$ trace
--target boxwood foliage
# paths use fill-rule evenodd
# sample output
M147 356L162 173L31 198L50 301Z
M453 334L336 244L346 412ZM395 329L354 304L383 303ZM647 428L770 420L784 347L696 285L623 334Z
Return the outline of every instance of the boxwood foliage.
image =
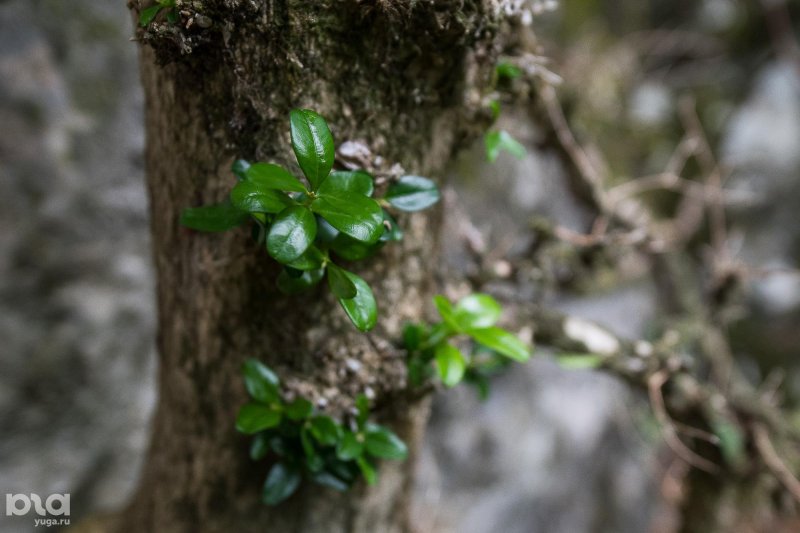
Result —
M377 482L376 461L382 459L403 460L408 453L405 443L388 428L370 421L369 402L363 394L356 399L356 414L344 423L318 412L311 401L300 396L288 402L282 395L278 376L267 366L255 359L248 359L243 366L244 381L251 400L240 409L236 421L237 431L254 436L250 449L250 456L255 461L272 460L262 491L262 501L269 505L276 505L292 495L304 479L342 491L347 490L361 475L370 485Z
M370 257L388 242L401 240L403 234L389 210L412 212L426 209L439 201L440 193L435 183L425 177L409 175L402 177L390 186L383 197L375 198L373 177L363 170L349 171L333 170L335 151L334 139L325 120L312 110L296 109L289 114L292 146L303 176L299 178L278 164L237 160L231 169L237 180L227 200L219 204L185 209L180 219L184 226L200 231L226 231L252 221L255 225L254 238L283 269L276 280L279 289L288 294L305 291L325 280L356 328L363 332L371 330L377 322L377 305L371 288L361 277L338 266L333 260L356 261Z

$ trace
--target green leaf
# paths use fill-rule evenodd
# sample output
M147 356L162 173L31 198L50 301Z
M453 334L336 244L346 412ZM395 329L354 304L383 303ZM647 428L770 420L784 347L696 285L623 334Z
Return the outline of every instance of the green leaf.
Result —
M303 420L309 417L313 411L313 404L308 400L299 396L285 407L284 412L289 419L295 421Z
M354 459L363 453L364 444L357 434L350 431L345 431L343 437L338 443L336 453L338 458L345 461Z
M498 302L489 295L476 293L466 296L459 301L454 310L454 318L463 329L482 328L493 326L501 316L502 309Z
M355 285L347 275L349 273L332 263L328 267L327 278L328 276L328 283L331 290L336 297L342 299L350 299L355 297L357 293L357 290Z
M515 336L507 331L497 327L488 327L490 328L472 329L466 331L474 340L487 347L503 355L520 362L526 362L530 357L530 352L527 346Z
M296 178L284 168L278 165L269 163L255 163L246 170L246 175L248 180L264 188L282 191L303 192L308 192L304 185Z
M279 378L269 368L259 361L251 358L245 361L243 365L243 373L247 390L251 397L260 402L267 403L280 402Z
M318 230L317 241L321 243L326 244L331 243L340 233L337 229L332 226L321 216L317 216Z
M181 215L180 220L181 225L199 231L215 232L224 231L237 227L247 221L249 217L247 213L235 207L228 201L218 204L184 209Z
M601 356L596 354L560 354L555 357L557 362L562 368L570 370L587 369L594 369L600 367L605 359Z
M312 480L318 484L323 485L338 491L345 491L350 487L347 483L328 471L324 471L324 470L312 476Z
M339 233L336 237L330 244L330 248L341 258L347 261L358 261L374 255L381 247L380 242L375 244L367 244L361 241L355 239L343 233Z
M320 185L318 191L321 194L335 194L341 192L347 192L359 194L369 197L373 194L374 188L374 183L371 175L363 171L333 171L324 180Z
M402 177L388 189L385 198L392 206L403 211L413 212L425 209L438 202L440 198L440 193L438 188L434 182L429 179L418 176L409 175Z
M140 13L139 18L139 22L140 26L145 27L151 23L158 13L162 8L162 5L157 4L144 9Z
M518 78L522 74L522 70L517 66L511 63L507 62L501 62L496 65L495 70L497 74L498 78L502 78L513 79Z
M370 485L374 485L377 480L377 475L376 470L373 464L364 456L361 456L356 459L357 464L363 475L366 481Z
M312 189L316 190L331 171L333 165L335 154L334 140L325 120L318 114L310 110L302 110L296 109L291 111L290 116L292 145L301 169L310 182Z
M377 322L377 305L372 291L367 283L360 277L350 272L344 271L348 278L352 281L356 288L357 293L354 298L346 299L340 298L339 301L351 321L360 331L365 332L373 329Z
M312 245L299 257L297 259L286 264L286 266L294 269L303 271L320 269L325 261L325 256L317 247Z
M433 300L437 310L447 326L448 326L453 330L457 332L461 332L461 327L456 317L454 309L448 299L441 295L435 295Z
M281 263L289 263L299 258L312 244L316 235L317 227L315 218L309 209L302 206L292 206L285 209L277 215L270 229L267 239L267 249L271 256Z
M231 170L236 177L240 181L247 181L247 170L251 165L247 160L239 159L234 161L232 165Z
M262 502L268 505L275 505L285 500L295 492L301 480L301 475L299 471L279 461L271 468L264 485L262 493Z
M358 413L357 418L357 424L359 428L362 428L368 419L370 402L367 396L363 394L359 394L356 398L355 405Z
M466 368L466 362L463 356L459 350L453 346L447 343L441 343L436 348L435 357L439 375L446 387L452 387L458 384L463 378Z
M177 10L173 8L168 11L166 17L167 22L171 24L176 24L179 20L179 16Z
M299 277L294 277L288 274L285 268L279 275L277 279L277 285L280 291L286 294L297 294L317 285L324 275L325 269L312 270L308 271L303 271Z
M342 428L331 418L328 416L320 415L312 418L310 422L310 431L320 444L327 446L335 445L341 437Z
M404 326L402 334L403 344L406 350L413 351L419 348L425 333L425 329L422 325L411 323L409 323Z
M270 448L270 441L264 433L259 433L254 438L251 444L250 451L249 453L252 460L257 461L263 459L267 454Z
M238 431L247 434L253 434L276 426L280 423L282 416L281 411L273 409L269 406L263 404L251 402L243 406L239 412L236 421L236 427Z
M232 204L241 210L251 213L277 213L290 206L294 203L285 193L278 191L266 188L251 181L240 181L235 185L230 194Z
M746 439L740 427L724 419L718 419L712 422L712 428L714 433L719 439L719 445L723 456L728 463L732 465L739 465L744 459Z
M307 458L313 457L317 455L314 445L309 436L308 425L303 425L300 432L300 437L301 445Z
M406 445L399 437L386 427L375 424L366 424L365 449L371 456L388 459L406 459L408 452Z
M358 240L368 243L375 243L384 231L382 210L377 202L360 194L349 192L337 192L333 194L320 194L311 205L311 209L326 219L336 229Z
M507 132L503 130L501 131L492 131L486 134L484 139L487 158L489 162L495 162L501 151L505 151L520 159L524 157L526 153L525 147L517 141Z

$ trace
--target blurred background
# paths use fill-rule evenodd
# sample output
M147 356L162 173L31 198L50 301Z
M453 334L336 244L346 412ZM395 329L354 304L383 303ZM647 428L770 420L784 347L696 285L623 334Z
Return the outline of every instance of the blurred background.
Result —
M144 187L142 101L130 19L124 3L87 0L0 0L0 436L0 493L70 493L73 524L90 512L113 510L124 503L134 486L148 438L148 421L155 401L154 282L148 244L147 201ZM730 331L735 355L755 384L779 370L788 406L800 399L800 278L796 271L800 254L800 49L797 44L800 9L798 2L729 0L563 0L518 2L520 31L534 31L550 70L563 80L557 89L574 133L602 156L617 184L662 171L685 136L679 108L691 98L712 151L725 168L726 249L745 274ZM671 531L675 524L663 448L646 399L612 377L590 370L565 370L543 350L533 362L493 378L491 398L482 403L471 388L438 394L420 469L416 505L422 531L551 533ZM492 271L483 288L505 300L535 300L601 324L623 338L646 338L661 319L658 293L644 266L624 257L590 264L570 246L557 247L531 261L537 220L585 233L593 216L570 187L568 171L534 110L512 103L505 106L497 123L527 148L520 159L505 152L488 164L482 141L458 157L450 168L448 202L463 214L449 230L489 253L490 261L478 264L461 239L447 240L447 266L468 278L487 268ZM679 194L657 190L645 198L654 213L674 216ZM31 524L0 518L2 531L25 531Z

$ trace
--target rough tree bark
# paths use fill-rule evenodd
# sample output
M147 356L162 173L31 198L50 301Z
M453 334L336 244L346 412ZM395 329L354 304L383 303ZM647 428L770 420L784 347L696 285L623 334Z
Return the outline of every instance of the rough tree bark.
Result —
M403 245L383 251L378 258L352 267L372 284L381 312L378 328L368 336L357 333L325 289L303 297L287 298L275 290L276 267L244 230L215 234L196 234L178 226L181 209L222 200L235 180L228 169L236 157L294 165L288 134L288 112L295 107L312 108L327 118L338 144L348 140L363 142L373 155L364 162L382 171L398 162L409 172L435 177L457 145L472 135L485 118L480 109L480 89L487 84L494 61L497 22L492 0L414 1L227 0L177 1L181 21L174 25L160 17L137 35L141 43L141 73L146 95L147 177L151 204L153 248L158 277L159 400L153 424L152 442L137 493L117 524L121 531L325 531L408 531L405 503L409 487L409 464L384 464L378 486L343 494L308 486L277 510L258 503L266 468L249 461L246 440L232 429L236 411L246 399L239 369L245 357L258 357L277 370L288 387L312 397L334 415L350 408L356 394L371 388L384 421L414 446L422 433L426 407L403 402L404 365L391 344L404 320L417 319L433 287L439 214L417 214L402 221L408 231ZM347 358L360 362L357 372L345 370ZM134 13L152 3L131 1Z

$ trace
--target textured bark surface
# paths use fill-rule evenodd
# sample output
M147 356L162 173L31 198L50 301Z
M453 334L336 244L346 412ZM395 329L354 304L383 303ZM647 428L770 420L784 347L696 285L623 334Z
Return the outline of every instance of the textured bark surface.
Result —
M480 117L480 88L485 85L493 63L493 15L485 1L437 2L387 2L249 1L177 2L182 12L179 26L158 20L140 33L142 77L146 94L147 168L154 253L158 276L159 348L160 354L159 397L150 451L137 493L118 525L124 531L400 531L409 529L405 507L415 443L421 438L427 407L403 403L404 363L391 343L404 321L418 319L433 288L439 211L401 218L407 234L401 246L388 247L376 258L351 267L371 283L380 309L379 326L369 335L358 334L325 288L300 297L286 298L275 289L276 266L243 229L219 234L198 234L178 226L181 209L222 200L234 181L229 166L235 157L274 161L296 169L289 142L288 114L291 107L311 107L327 118L338 144L348 140L363 142L372 154L365 163L380 172L399 162L407 171L435 177L460 141L469 137ZM342 494L307 486L277 510L260 505L258 498L268 465L251 463L247 453L248 440L232 430L236 412L245 399L239 368L246 357L257 357L274 368L290 389L311 397L334 416L349 408L356 394L371 388L380 416L412 446L412 462L383 464L379 485Z

